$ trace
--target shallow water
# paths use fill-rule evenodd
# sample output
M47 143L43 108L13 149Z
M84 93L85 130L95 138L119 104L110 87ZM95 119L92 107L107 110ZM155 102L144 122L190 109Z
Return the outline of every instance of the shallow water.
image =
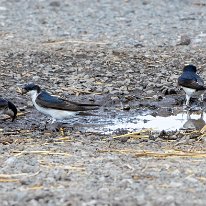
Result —
M121 128L131 130L129 131L139 130L145 128L153 128L151 129L160 131L162 130L169 131L173 131L183 129L197 129L195 128L200 127L202 128L204 126L205 122L204 120L200 118L200 115L194 114L190 116L190 120L188 117L187 119L187 114L183 113L179 113L179 114L166 117L158 116L155 117L151 115L139 116L137 116L136 121L135 123L134 119L131 123L131 121L127 119L120 121L116 121L114 125L108 125L106 128L112 131L116 130Z
M118 133L122 131L126 131L131 132L138 131L142 129L150 129L158 131L163 131L161 130L169 131L173 131L185 129L201 129L205 124L206 118L206 114L200 111L196 112L191 112L185 111L179 112L173 115L167 116L161 116L161 113L154 116L152 111L137 112L133 111L126 111L128 112L121 111L117 111L114 115L110 114L102 116L102 115L98 116L84 117L78 118L78 124L84 131L89 132L95 132L103 134L109 134Z

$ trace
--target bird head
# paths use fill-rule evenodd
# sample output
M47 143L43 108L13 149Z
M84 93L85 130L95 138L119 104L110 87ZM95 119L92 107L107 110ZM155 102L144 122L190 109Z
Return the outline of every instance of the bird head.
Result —
M197 71L196 67L193 65L188 65L184 67L183 72L186 72L187 71L196 73Z
M13 122L15 118L16 118L17 114L17 108L16 107L12 102L8 101L8 107L6 111L5 110L5 114L9 115L12 119Z
M33 83L31 83L24 85L24 87L22 89L22 94L24 94L28 93L32 94L35 93L33 92L40 93L41 89L39 86Z

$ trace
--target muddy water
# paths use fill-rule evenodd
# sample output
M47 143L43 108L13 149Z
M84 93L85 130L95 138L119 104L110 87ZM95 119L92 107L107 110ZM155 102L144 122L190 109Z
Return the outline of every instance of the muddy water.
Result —
M158 113L154 115L154 112L149 110L144 112L134 111L119 111L114 114L101 115L93 116L82 117L74 120L73 125L78 126L85 131L90 132L95 132L103 134L111 134L123 131L133 132L138 131L142 129L150 129L158 131L162 131L163 130L168 131L172 131L188 129L201 129L205 125L206 117L205 112L201 111L184 111L173 113L173 115L163 116Z

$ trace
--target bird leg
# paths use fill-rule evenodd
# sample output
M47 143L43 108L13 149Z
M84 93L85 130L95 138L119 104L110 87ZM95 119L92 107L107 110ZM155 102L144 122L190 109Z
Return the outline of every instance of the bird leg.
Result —
M198 105L201 107L205 106L204 105L204 94L205 93L201 94L200 98L198 99L199 101Z
M187 113L187 120L191 119L191 115L190 117L191 113L191 112L188 108Z
M190 96L188 95L186 95L186 106L189 106Z
M200 119L203 119L204 115L204 110L202 108L201 112L201 116Z
M203 103L204 98L204 94L205 93L201 94L201 100Z
M183 109L187 109L191 107L189 106L190 96L186 94L186 102L184 106L183 104Z

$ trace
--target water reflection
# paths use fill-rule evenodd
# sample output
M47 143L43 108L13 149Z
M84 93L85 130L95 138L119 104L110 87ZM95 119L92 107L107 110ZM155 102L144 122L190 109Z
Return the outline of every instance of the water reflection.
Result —
M115 116L107 116L101 117L103 116L88 117L84 118L81 123L79 117L77 121L80 125L80 129L84 131L90 132L94 132L104 134L112 134L122 130L130 132L138 131L144 129L150 128L157 131L163 131L161 130L170 131L184 130L186 129L199 130L205 126L206 116L204 110L193 111L189 110L187 111L177 112L173 115L167 116L161 116L161 114L157 115L153 115L152 111L147 111L141 114L133 110L128 112L118 111Z
M192 112L188 110L187 113L187 120L184 124L183 127L184 129L188 129L201 130L205 125L205 120L203 119L204 115L203 109L201 112L199 118L196 119L190 115L192 115Z

